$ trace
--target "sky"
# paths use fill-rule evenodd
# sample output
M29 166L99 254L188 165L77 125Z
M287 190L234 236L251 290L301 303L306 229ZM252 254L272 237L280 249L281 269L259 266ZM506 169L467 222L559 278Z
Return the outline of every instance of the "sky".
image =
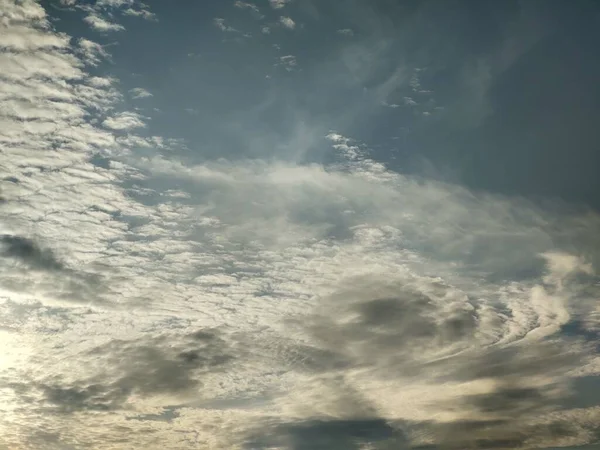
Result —
M130 449L333 450L595 449L600 448L600 161L600 57L600 7L596 1L386 0L145 0L0 0L0 450Z

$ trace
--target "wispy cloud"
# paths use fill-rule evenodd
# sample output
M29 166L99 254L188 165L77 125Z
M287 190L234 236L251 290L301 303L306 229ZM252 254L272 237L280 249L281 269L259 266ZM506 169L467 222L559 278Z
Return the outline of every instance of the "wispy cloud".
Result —
M148 20L156 20L156 15L149 10L146 4L138 0L99 0L92 4L77 0L61 0L61 4L72 8L72 9L84 11L88 15L83 19L93 29L100 32L107 32L122 31L126 28L113 20L115 15L121 15L139 17Z
M272 8L275 9L279 9L283 8L292 1L290 0L269 0L269 2Z
M224 32L238 32L238 30L226 24L226 22L224 18L215 18L213 21L214 25L220 30Z
M259 9L255 4L237 0L234 4L235 7L241 9L248 9L258 14L261 13Z
M138 99L151 97L154 95L147 90L143 88L138 87L136 88L130 89L129 92L132 98L134 99Z
M137 128L144 128L146 125L141 115L133 112L123 112L107 118L102 122L104 126L113 130L125 130Z
M109 58L109 53L105 50L103 46L97 43L87 39L81 38L78 42L83 58L87 64L94 66L98 65L100 62Z
M297 66L297 60L295 56L293 55L286 55L279 57L279 61L278 65L282 66L284 67L286 71L293 71Z
M129 16L140 17L147 20L156 20L156 14L155 14L150 11L146 9L138 9L128 8L124 10L123 9L123 14Z
M90 25L94 30L103 32L120 31L124 31L125 29L123 26L117 23L113 22L94 13L92 13L84 18L84 21Z
M339 29L338 28L337 33L344 36L350 36L348 37L354 36L354 32L352 29L348 28L343 28L345 29Z

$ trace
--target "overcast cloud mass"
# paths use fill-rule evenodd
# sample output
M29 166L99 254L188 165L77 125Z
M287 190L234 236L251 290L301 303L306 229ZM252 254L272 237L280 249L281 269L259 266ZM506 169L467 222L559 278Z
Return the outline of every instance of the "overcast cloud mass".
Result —
M600 57L600 6L593 0L468 1L314 0L199 1L133 0L0 0L0 449L21 450L113 449L320 450L600 449L600 137Z

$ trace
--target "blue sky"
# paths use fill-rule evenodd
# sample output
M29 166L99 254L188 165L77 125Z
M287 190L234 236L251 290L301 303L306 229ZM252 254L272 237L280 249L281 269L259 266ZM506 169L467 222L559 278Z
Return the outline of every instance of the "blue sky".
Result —
M598 126L600 11L595 1L281 1L0 0L0 347L1 447L31 449L209 448L214 449L433 449L594 448L600 435L598 335L600 331L599 286L600 166Z

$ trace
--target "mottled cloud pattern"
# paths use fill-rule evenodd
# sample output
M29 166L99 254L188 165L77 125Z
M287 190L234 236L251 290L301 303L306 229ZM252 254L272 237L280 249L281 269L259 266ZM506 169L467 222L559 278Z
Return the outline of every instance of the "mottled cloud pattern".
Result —
M0 423L0 449L101 449L156 448L329 450L402 449L424 450L593 448L600 440L600 359L599 212L583 205L475 189L432 169L413 172L394 170L392 151L383 159L380 146L354 135L349 125L363 119L400 120L392 141L399 148L426 125L447 126L444 103L452 110L452 101L431 89L433 67L386 63L385 53L397 44L382 34L368 34L374 19L386 26L386 2L348 2L362 22L343 15L322 29L327 8L299 1L231 2L203 10L203 42L211 40L226 64L247 63L234 69L269 90L250 110L242 103L255 92L227 79L233 98L215 95L219 80L208 88L199 83L183 97L163 80L173 75L183 86L188 65L201 77L217 66L209 47L184 51L168 70L136 53L139 71L129 75L119 48L140 40L135 23L160 35L173 18L158 4L133 0L104 0L93 3L65 0L52 7L33 1L0 0ZM474 127L472 113L487 108L488 85L481 72L503 73L520 49L506 47L504 63L466 73L472 96L460 127ZM313 25L323 46L316 51L296 46L289 40L306 38ZM204 141L178 138L179 121L207 133ZM295 82L327 87L322 94L296 95ZM329 44L339 59L311 62ZM274 129L261 135L257 118L271 119ZM52 14L67 14L76 25L71 29ZM215 150L206 122L224 143ZM432 4L425 1L419 12L430 15ZM238 153L226 153L225 146L236 144ZM286 104L286 114L278 114L279 100ZM252 53L256 42L269 51ZM353 105L341 108L343 98L352 98ZM200 92L205 103L190 100ZM247 69L258 60L261 70Z

